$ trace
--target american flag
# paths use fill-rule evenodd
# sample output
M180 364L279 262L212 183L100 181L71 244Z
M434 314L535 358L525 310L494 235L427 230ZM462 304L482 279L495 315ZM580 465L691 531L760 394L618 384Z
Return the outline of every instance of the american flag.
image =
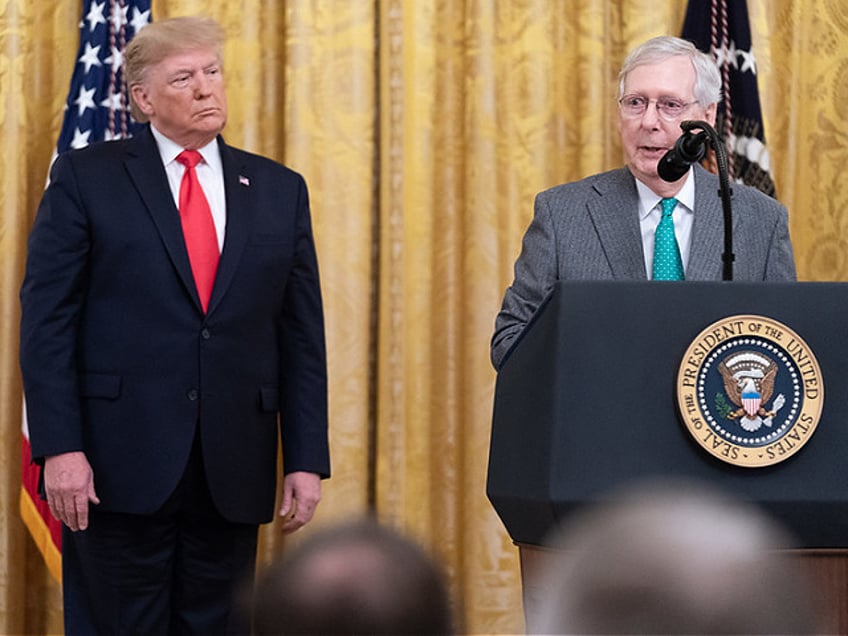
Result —
M699 49L712 54L716 60L723 77L723 100L719 107L716 128L726 145L729 165L733 179L757 188L771 196L775 196L775 187L771 174L769 154L766 144L757 83L757 67L752 44L751 32L746 0L689 0L681 37L693 42Z
M56 154L75 148L82 148L94 142L131 136L139 125L130 118L129 97L123 76L122 61L127 42L151 20L151 0L84 0L80 25L80 43L67 100L62 128L57 143ZM22 432L22 488L20 500L21 515L54 578L61 583L61 524L52 517L46 504L37 493L41 469L31 462L28 428L24 409Z
M151 21L151 0L84 0L80 25L80 46L67 100L63 124L57 144L57 152L83 147L93 142L131 136L138 125L130 119L129 97L123 76L122 64L125 47L134 34Z

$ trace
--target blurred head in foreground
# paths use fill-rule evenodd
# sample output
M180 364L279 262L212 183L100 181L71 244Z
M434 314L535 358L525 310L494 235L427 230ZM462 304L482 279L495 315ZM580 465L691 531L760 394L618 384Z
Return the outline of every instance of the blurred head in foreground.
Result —
M698 485L687 483L646 484L617 493L575 518L555 542L562 551L546 574L547 598L538 617L540 632L563 634L816 634L809 583L802 577L797 561L780 549L791 546L789 538L773 520L758 509Z
M447 585L440 565L417 544L393 530L370 521L358 521L324 530L308 538L266 569L257 582L254 609L255 634L452 634L454 629Z

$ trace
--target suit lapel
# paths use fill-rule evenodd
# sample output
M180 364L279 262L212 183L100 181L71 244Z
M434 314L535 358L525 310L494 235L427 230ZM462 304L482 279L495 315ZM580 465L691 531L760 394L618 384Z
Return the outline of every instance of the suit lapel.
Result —
M219 135L218 146L221 154L224 177L226 206L226 228L224 244L207 313L212 313L222 299L231 283L246 245L252 220L251 191L251 177L244 164Z
M718 183L711 179L707 172L699 166L695 166L695 207L689 259L686 270L686 280L720 280L722 276L722 256L724 249L724 224L721 200L718 194Z
M174 202L166 174L160 158L158 147L149 128L131 139L125 163L128 173L153 220L159 232L166 250L184 286L199 310L200 304L186 249L178 210Z
M619 280L647 280L638 214L640 204L634 180L627 169L621 169L607 174L609 178L594 182L593 187L598 196L589 199L588 210L613 274L613 278Z

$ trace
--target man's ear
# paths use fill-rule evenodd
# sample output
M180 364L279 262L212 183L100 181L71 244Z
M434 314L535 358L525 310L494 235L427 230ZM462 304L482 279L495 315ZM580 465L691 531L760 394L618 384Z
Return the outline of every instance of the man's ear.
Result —
M715 126L717 111L717 104L713 103L708 106L705 111L705 121L714 127Z
M146 88L141 84L135 84L130 88L131 98L140 112L149 117L153 112L153 108L148 98Z

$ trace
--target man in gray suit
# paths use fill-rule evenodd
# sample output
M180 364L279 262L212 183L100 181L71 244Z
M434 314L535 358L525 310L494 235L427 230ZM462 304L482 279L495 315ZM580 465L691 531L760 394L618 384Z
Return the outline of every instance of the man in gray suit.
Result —
M676 182L666 182L657 175L657 164L681 134L680 123L685 120L703 120L714 126L722 79L713 60L689 42L664 35L648 41L629 53L620 72L618 125L627 166L543 191L536 197L534 217L524 237L522 251L515 264L515 281L506 291L491 343L491 360L498 370L512 345L557 280L637 280L660 279L654 260L655 237L662 215L663 200L672 200L674 255L680 267L678 280L721 280L724 228L718 178L696 164ZM734 263L734 281L792 281L796 276L786 207L754 188L734 183L732 195L734 244L739 245Z

